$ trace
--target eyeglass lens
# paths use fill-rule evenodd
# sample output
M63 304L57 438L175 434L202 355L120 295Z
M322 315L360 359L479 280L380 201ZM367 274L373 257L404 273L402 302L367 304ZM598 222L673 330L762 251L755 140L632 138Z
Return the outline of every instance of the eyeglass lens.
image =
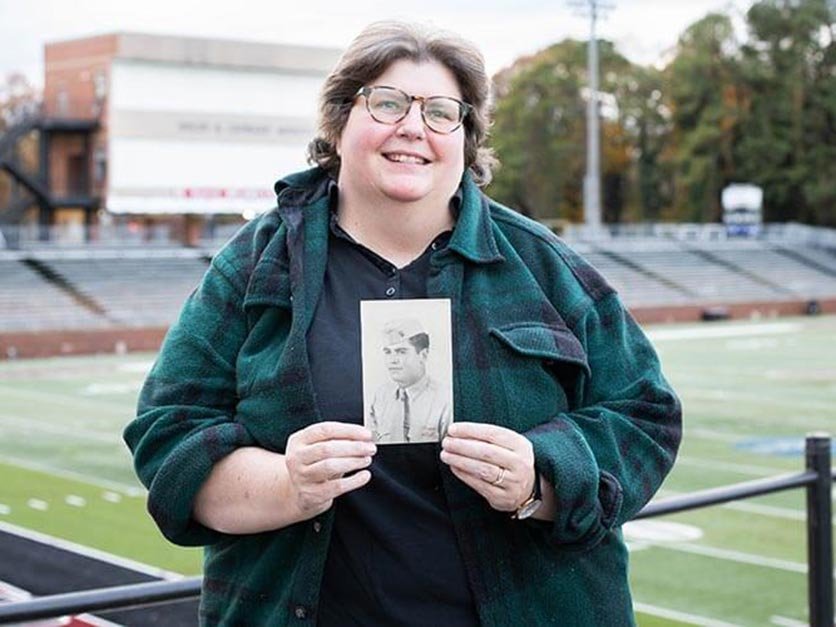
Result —
M373 118L381 123L394 124L400 121L407 115L413 100L406 94L395 88L381 87L375 87L370 89L366 97L369 111ZM453 132L462 122L464 112L460 102L454 99L442 96L433 96L420 101L422 116L428 127L435 131L442 133Z

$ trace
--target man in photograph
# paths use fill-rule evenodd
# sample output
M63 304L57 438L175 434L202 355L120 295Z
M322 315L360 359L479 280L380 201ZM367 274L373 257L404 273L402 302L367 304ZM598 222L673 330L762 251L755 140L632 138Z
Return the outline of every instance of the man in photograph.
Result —
M449 388L428 375L426 366L430 348L429 337L418 320L408 318L388 321L383 328L383 353L385 365L391 379L376 390L370 409L371 428L378 443L407 443L440 441L452 419Z

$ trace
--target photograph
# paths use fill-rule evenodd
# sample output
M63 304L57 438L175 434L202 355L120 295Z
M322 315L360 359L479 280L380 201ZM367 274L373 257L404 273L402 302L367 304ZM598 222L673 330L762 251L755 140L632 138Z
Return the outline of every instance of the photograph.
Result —
M361 301L361 323L363 366L364 425L372 431L377 444L395 444L437 442L441 440L453 419L452 350L450 323L450 301L445 299L412 299L393 301Z

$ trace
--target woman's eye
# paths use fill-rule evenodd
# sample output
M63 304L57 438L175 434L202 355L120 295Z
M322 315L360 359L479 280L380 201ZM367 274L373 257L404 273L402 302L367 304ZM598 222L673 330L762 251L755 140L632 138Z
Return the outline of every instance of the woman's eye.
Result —
M375 108L379 110L388 111L397 111L401 109L402 105L398 101L392 100L384 100L377 103Z
M441 108L430 108L426 113L429 118L440 121L451 121L456 119L456 115L451 109Z

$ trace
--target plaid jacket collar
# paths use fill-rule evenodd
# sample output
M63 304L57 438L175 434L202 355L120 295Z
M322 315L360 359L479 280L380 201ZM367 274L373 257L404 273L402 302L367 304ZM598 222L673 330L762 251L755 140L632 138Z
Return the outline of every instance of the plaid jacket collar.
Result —
M305 319L310 316L315 305L325 268L330 217L329 202L331 195L336 193L334 181L320 168L314 168L282 178L275 185L278 207L263 218L263 228L272 230L256 261L248 283L243 307L266 306L291 307ZM501 263L504 259L499 250L492 225L488 200L466 172L453 201L458 207L458 218L448 245L444 251L439 251L439 263L446 263L445 254L451 251L473 264Z
M473 181L469 172L465 172L459 188L452 199L458 210L458 219L448 247L471 262L479 264L503 261L491 225L488 201ZM290 229L299 224L303 216L313 211L322 210L321 200L336 193L335 181L319 168L314 168L309 170L294 174L282 179L275 184L275 189L278 199L278 212L284 222Z

